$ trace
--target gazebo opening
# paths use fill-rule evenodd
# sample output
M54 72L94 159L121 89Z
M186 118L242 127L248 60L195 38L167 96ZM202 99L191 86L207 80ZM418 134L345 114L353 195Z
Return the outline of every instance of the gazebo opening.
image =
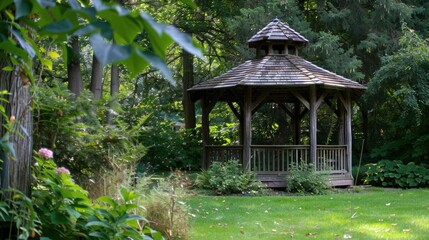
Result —
M285 186L285 176L292 165L300 163L312 163L316 170L329 173L332 185L353 185L353 179L351 173L352 151L352 101L357 99L365 92L365 87L351 80L328 71L298 56L299 49L305 47L308 40L286 24L275 19L248 40L249 47L256 49L256 59L247 61L223 74L189 89L193 101L201 100L202 105L202 122L204 151L203 168L207 167L214 161L240 160L245 170L255 172L259 178L270 186ZM224 102L239 121L237 141L232 141L228 144L219 145L210 140L210 114L217 102Z

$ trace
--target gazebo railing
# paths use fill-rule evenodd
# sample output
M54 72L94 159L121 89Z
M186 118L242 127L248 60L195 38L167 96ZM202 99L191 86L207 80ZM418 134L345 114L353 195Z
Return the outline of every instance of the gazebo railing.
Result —
M243 147L242 145L232 146L222 146L209 145L205 146L205 158L209 166L213 161L218 161L222 162L230 160L238 160L242 165L243 161Z
M251 151L250 170L258 174L277 174L286 173L292 165L296 165L300 163L310 163L310 145L251 145ZM350 171L350 170L347 164L347 145L317 145L317 158L314 164L316 171L326 172L331 174L342 175ZM243 165L243 145L233 146L217 146L209 145L205 147L205 158L209 166L213 161L218 161L222 162L230 160L238 160Z
M307 163L309 162L309 155L310 147L306 145L293 145L289 146L281 145L268 146L264 145L253 145L251 148L251 171L261 174L278 173L286 173L291 166L302 162Z
M317 171L326 172L332 174L344 174L348 172L347 159L347 145L317 145L317 161L315 165Z

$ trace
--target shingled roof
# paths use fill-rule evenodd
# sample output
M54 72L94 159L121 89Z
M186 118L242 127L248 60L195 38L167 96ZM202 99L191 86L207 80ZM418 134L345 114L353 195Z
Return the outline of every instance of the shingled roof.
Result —
M200 98L208 91L212 91L230 89L241 89L245 86L251 86L253 89L258 88L270 88L286 93L290 88L299 89L305 89L312 85L316 86L323 89L334 89L342 91L350 89L352 94L352 98L356 99L360 97L366 89L363 85L324 69L296 55L286 54L269 54L262 58L247 61L225 73L210 80L201 83L194 86L188 90L195 101ZM306 43L308 40L288 26L277 19L275 19L250 39L249 43L259 44L269 40L274 41L284 42L287 47L292 42L293 46L299 43Z
M271 22L263 28L248 40L249 47L252 47L256 45L261 42L272 41L294 42L298 45L302 45L307 44L308 40L293 29L289 27L286 23L281 22L280 20L276 18Z

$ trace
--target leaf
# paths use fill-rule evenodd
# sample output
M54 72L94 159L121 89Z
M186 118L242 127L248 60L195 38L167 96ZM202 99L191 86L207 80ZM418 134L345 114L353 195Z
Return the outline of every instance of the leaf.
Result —
M0 146L4 153L10 153L14 158L16 155L13 144L9 139L9 134L7 133L3 135L3 136L0 140Z
M132 17L128 15L123 16L116 14L112 11L104 11L103 13L99 14L102 18L106 19L110 24L112 28L114 35L116 43L121 44L130 44L134 41L136 37L142 30L143 26L142 22L138 22L138 19Z
M103 239L109 239L109 236L107 234L100 232L91 232L89 235L89 236L96 237Z
M194 8L198 8L197 7L196 3L191 0L180 0L181 2L185 4L194 9Z
M40 60L42 64L42 65L46 66L49 71L52 71L53 69L53 64L51 60L46 58L41 58Z
M78 1L74 0L68 0L70 7L74 10L78 10L82 9L82 7Z
M35 50L33 48L30 43L27 42L22 36L20 32L12 29L11 31L13 35L18 41L22 48L23 49L25 50L30 58L33 58L36 54Z
M75 218L76 219L78 219L81 215L80 213L70 206L66 206L65 208L69 215Z
M73 26L72 22L68 19L64 19L60 21L54 21L47 25L43 27L43 30L48 32L51 33L57 34L60 33L68 33L72 31L74 26Z
M55 211L51 214L50 218L53 224L70 224L71 222L71 220L65 214Z
M1 1L0 2L0 11L1 11L9 6L13 1L14 0L3 0Z
M129 58L132 53L132 49L131 46L120 46L115 44L111 44L105 41L102 36L98 33L94 34L90 37L90 42L94 50L94 52L97 58L103 66L112 63L116 62Z
M100 202L107 203L111 205L112 206L116 205L116 202L111 198L106 196L102 196L96 199L98 200L96 201Z
M126 220L128 221L135 220L142 221L146 221L147 223L147 219L145 217L138 215L128 215Z
M191 36L180 31L176 28L174 26L168 25L165 29L166 33L179 45L185 50L190 53L200 58L204 57L200 48L195 46L191 37Z
M97 11L99 12L109 9L109 6L103 3L103 1L99 0L92 0L94 6L96 10Z
M13 67L11 66L7 66L2 69L4 71L13 71Z
M26 130L24 126L20 124L20 128L21 130L25 135L26 136L29 138L30 138L30 136L27 130L27 128Z
M161 59L161 58L154 54L148 53L142 53L139 51L138 53L145 59L149 62L151 66L160 71L163 76L174 86L176 85L171 72L168 68L168 67L164 60Z
M57 53L59 52L51 51L46 54L50 57L50 58L55 60L59 58L61 56Z
M95 21L88 25L84 25L72 34L76 36L89 35L95 32L100 32L102 37L104 37L106 39L111 39L113 38L113 34L112 30L110 26L107 22L101 21Z
M104 222L100 221L91 221L84 226L87 227L96 226L105 228L109 229L113 229L112 226L111 226L108 224Z
M153 19L149 14L143 12L141 13L140 14L141 18L146 22L145 27L147 31L155 31L158 35L162 35L162 33L164 30L164 25L162 24L160 24Z
M128 59L122 61L121 63L123 63L126 67L129 72L130 76L128 77L133 78L137 76L137 75L149 66L149 64L146 60L146 59L141 56L137 51L139 51L136 47Z
M31 2L28 0L14 0L16 10L15 13L15 18L18 19L24 16L26 16L31 12L32 6Z
M127 202L131 199L129 199L130 192L131 192L133 191L128 192L128 190L124 188L121 188L120 190L120 194L122 198L125 202Z
M39 4L40 5L45 8L51 7L55 6L55 1L53 0L37 0L37 1Z

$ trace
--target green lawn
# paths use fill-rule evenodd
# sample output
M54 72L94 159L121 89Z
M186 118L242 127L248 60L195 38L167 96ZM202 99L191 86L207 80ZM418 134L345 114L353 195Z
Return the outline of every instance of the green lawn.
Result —
M190 239L288 239L292 238L299 239L315 238L326 239L429 239L429 190L394 190L372 189L357 193L342 193L319 196L266 196L262 197L220 196L204 196L192 197L189 202L192 208L192 213L196 215L191 222Z

